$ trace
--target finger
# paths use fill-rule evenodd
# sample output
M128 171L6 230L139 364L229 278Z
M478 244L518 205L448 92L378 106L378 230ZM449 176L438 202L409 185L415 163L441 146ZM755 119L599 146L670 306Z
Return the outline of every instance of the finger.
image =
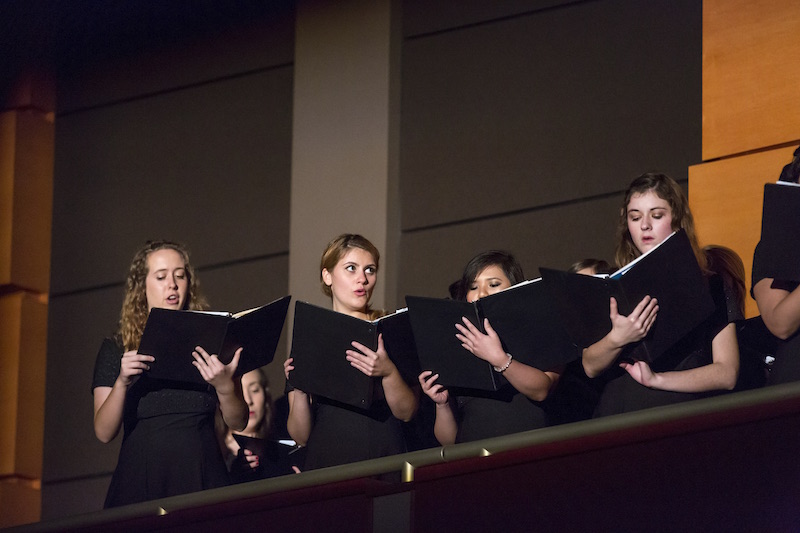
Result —
M495 333L490 323L488 318L484 318L484 328L486 332L487 335L491 335L491 334Z
M235 371L238 367L243 350L242 346L235 351L235 352L230 362L226 366L230 368Z
M611 297L609 302L610 316L613 319L619 316L618 311L618 305L616 299L613 297Z
M466 317L462 317L462 322L463 320L464 325L469 331L471 333L474 335L479 333L479 331L477 327L468 319Z

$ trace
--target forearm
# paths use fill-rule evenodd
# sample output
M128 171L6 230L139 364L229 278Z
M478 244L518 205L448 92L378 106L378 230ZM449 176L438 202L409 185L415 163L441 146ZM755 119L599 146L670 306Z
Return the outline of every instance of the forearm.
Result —
M288 393L289 407L289 412L287 422L287 430L292 438L298 445L303 446L307 444L311 431L313 425L311 407L308 394L298 390L293 390Z
M94 424L94 428L96 436L100 442L107 443L114 439L122 426L124 413L124 408L127 392L127 387L117 380L113 387L97 387L94 391L95 407Z
M221 391L217 390L217 395L222 416L225 423L229 428L235 431L241 431L247 426L249 415L249 409L243 398L242 392L240 387L235 387L231 391Z
M585 372L588 377L593 378L599 375L612 365L619 355L623 347L612 341L609 334L582 351L582 364Z
M753 292L763 320L768 329L777 337L784 340L791 336L800 329L800 286L791 292L771 288L772 279L768 278L758 282Z
M443 446L455 443L458 429L457 423L449 402L442 404L435 404L435 408L434 435L439 443Z
M503 374L512 386L527 397L535 401L544 401L547 397L558 379L559 374L554 372L545 372L520 362L513 358L511 363Z
M419 401L418 394L408 386L396 369L388 375L382 378L382 384L386 401L393 415L400 420L406 422L412 419L417 410Z

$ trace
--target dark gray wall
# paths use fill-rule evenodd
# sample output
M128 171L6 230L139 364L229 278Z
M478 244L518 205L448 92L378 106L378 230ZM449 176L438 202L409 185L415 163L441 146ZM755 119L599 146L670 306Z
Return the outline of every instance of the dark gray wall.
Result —
M701 161L701 2L697 0L613 0L593 2L467 2L472 10L444 1L405 1L402 91L401 156L402 230L399 293L442 295L472 255L491 246L509 249L519 257L529 278L539 277L538 266L565 267L584 257L597 256L612 260L614 230L621 192L636 175L649 170L662 170L685 183L690 165Z
M203 2L191 8L181 2L116 9L97 2L79 2L60 31L52 275L49 335L43 515L46 519L100 508L119 444L101 445L93 436L90 382L97 347L117 322L125 271L136 248L146 239L165 237L188 242L210 301L219 309L238 310L284 296L287 287L294 29L294 13L281 2ZM443 295L471 255L488 248L506 248L518 254L529 278L537 277L539 265L562 267L588 255L611 259L614 227L621 192L632 178L647 170L663 170L685 182L689 165L700 162L701 108L701 0L497 1L404 0L403 5L400 166L402 230L399 263L382 267L399 271L398 304L406 294ZM271 378L282 384L280 365L272 365Z

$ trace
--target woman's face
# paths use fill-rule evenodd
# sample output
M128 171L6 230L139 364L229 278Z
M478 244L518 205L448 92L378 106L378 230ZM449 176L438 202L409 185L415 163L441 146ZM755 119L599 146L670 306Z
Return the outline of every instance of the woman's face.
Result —
M472 302L489 295L493 294L511 286L511 282L499 265L490 265L480 272L473 282L468 287L466 298L468 302Z
M331 271L323 269L322 273L323 281L331 288L332 296L332 306L335 311L353 315L363 313L366 309L369 302L377 280L377 268L372 254L360 248L350 248Z
M671 209L667 201L661 198L653 190L643 193L635 194L630 198L627 208L627 224L633 243L640 252L644 253L659 244L673 232L672 225L672 214Z
M267 399L267 392L261 384L261 375L259 371L252 371L242 375L242 386L244 398L249 408L249 416L247 426L242 432L246 434L255 434L263 425L267 411L266 405Z
M183 258L175 249L163 248L150 253L147 259L148 271L145 284L148 311L155 307L170 309L183 309L188 289L188 281Z

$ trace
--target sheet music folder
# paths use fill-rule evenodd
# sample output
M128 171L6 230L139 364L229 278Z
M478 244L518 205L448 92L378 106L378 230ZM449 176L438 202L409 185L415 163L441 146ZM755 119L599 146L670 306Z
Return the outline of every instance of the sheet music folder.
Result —
M403 309L373 321L363 320L305 302L298 301L295 306L294 328L291 353L294 368L289 375L289 381L292 386L305 392L318 395L360 408L369 409L373 401L376 378L370 377L350 365L346 358L346 350L354 349L351 343L357 341L373 350L377 349L379 333L383 335L384 347L405 380L415 379L420 371L407 311Z
M520 362L544 370L548 370L580 357L580 351L571 341L552 309L549 293L540 278L521 283L471 303L453 300L410 296L406 297L421 367L439 374L438 382L445 386L492 391L497 390L507 383L500 373L495 372L490 364L478 358L462 347L456 335L455 323L462 324L462 316L467 318L483 333L483 319L487 318L501 340L504 349Z
M273 359L280 337L291 297L285 296L266 305L234 315L227 313L152 308L148 317L138 351L156 357L145 374L150 378L201 384L205 384L198 370L191 364L194 360L192 353L196 346L201 346L210 354L217 354L223 363L228 364L239 347L243 349L236 375L240 375L270 363Z
M612 329L609 314L609 300L612 296L617 299L619 313L628 316L646 295L657 298L659 309L656 320L647 336L626 351L627 358L652 362L711 315L715 308L708 283L699 266L687 236L683 230L679 230L633 262L607 277L580 275L547 268L540 268L545 284L550 288L554 304L567 331L578 346L587 347L601 339Z
M761 239L759 246L759 253L766 268L764 273L769 277L784 281L800 281L800 186L787 182L765 183L762 218Z

